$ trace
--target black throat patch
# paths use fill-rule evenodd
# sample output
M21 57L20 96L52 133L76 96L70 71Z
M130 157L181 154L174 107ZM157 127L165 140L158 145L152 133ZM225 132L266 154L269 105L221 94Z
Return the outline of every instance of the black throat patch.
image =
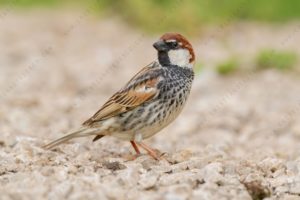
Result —
M159 63L163 66L167 66L171 65L170 60L168 54L168 52L166 51L161 51L159 52L158 53L158 59Z

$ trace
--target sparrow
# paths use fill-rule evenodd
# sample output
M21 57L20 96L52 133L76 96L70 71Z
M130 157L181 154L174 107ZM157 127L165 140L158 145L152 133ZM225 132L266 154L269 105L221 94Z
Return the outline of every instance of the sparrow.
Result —
M90 118L82 124L81 128L44 146L47 149L51 149L60 144L74 138L89 136L94 135L93 142L105 136L113 136L130 142L134 149L137 155L140 155L140 147L146 151L149 155L158 160L160 158L157 152L141 141L154 135L175 120L182 110L188 98L194 77L194 73L193 69L195 62L195 54L189 41L183 35L176 33L166 33L160 37L158 41L152 45L156 50L158 59L140 70L122 89L117 92Z

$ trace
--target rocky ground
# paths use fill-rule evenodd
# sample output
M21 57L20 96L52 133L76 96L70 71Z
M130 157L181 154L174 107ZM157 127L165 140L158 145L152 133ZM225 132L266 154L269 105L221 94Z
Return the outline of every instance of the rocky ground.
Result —
M0 21L0 167L0 199L158 199L178 200L185 199L300 199L300 86L299 73L268 71L250 71L224 77L217 75L212 68L218 62L234 54L246 59L247 65L252 65L250 59L260 48L273 47L299 52L299 23L280 26L269 26L257 24L238 24L219 27L207 27L202 34L191 40L197 53L197 58L205 67L196 77L192 93L187 106L181 116L170 126L146 142L161 151L166 152L161 161L155 161L145 154L133 161L127 160L126 155L133 151L129 143L108 137L92 143L91 138L77 139L59 147L54 151L45 151L40 146L70 130L79 127L82 122L93 114L112 93L117 90L139 69L153 60L155 52L151 46L158 36L148 36L127 27L117 19L98 19L84 14L17 14L8 12Z

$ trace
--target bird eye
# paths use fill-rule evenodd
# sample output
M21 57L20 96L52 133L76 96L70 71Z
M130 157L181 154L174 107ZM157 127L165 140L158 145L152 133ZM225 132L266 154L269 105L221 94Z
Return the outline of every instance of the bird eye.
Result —
M172 48L177 48L178 47L178 43L176 42L172 42L170 43Z

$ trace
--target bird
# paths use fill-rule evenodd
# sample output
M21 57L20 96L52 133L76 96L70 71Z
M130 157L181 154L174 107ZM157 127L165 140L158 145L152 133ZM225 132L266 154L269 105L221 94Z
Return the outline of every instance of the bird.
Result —
M127 84L108 99L108 100L92 117L85 121L79 129L43 146L46 149L52 149L58 145L75 138L89 136L94 136L93 142L94 142L105 136L112 136L130 142L138 157L141 153L140 148L144 149L152 158L159 160L160 156L154 149L144 143L143 140L148 138L160 131L176 119L182 110L189 96L194 78L195 53L191 44L184 36L178 33L164 33L153 45L157 52L157 59L140 70Z

